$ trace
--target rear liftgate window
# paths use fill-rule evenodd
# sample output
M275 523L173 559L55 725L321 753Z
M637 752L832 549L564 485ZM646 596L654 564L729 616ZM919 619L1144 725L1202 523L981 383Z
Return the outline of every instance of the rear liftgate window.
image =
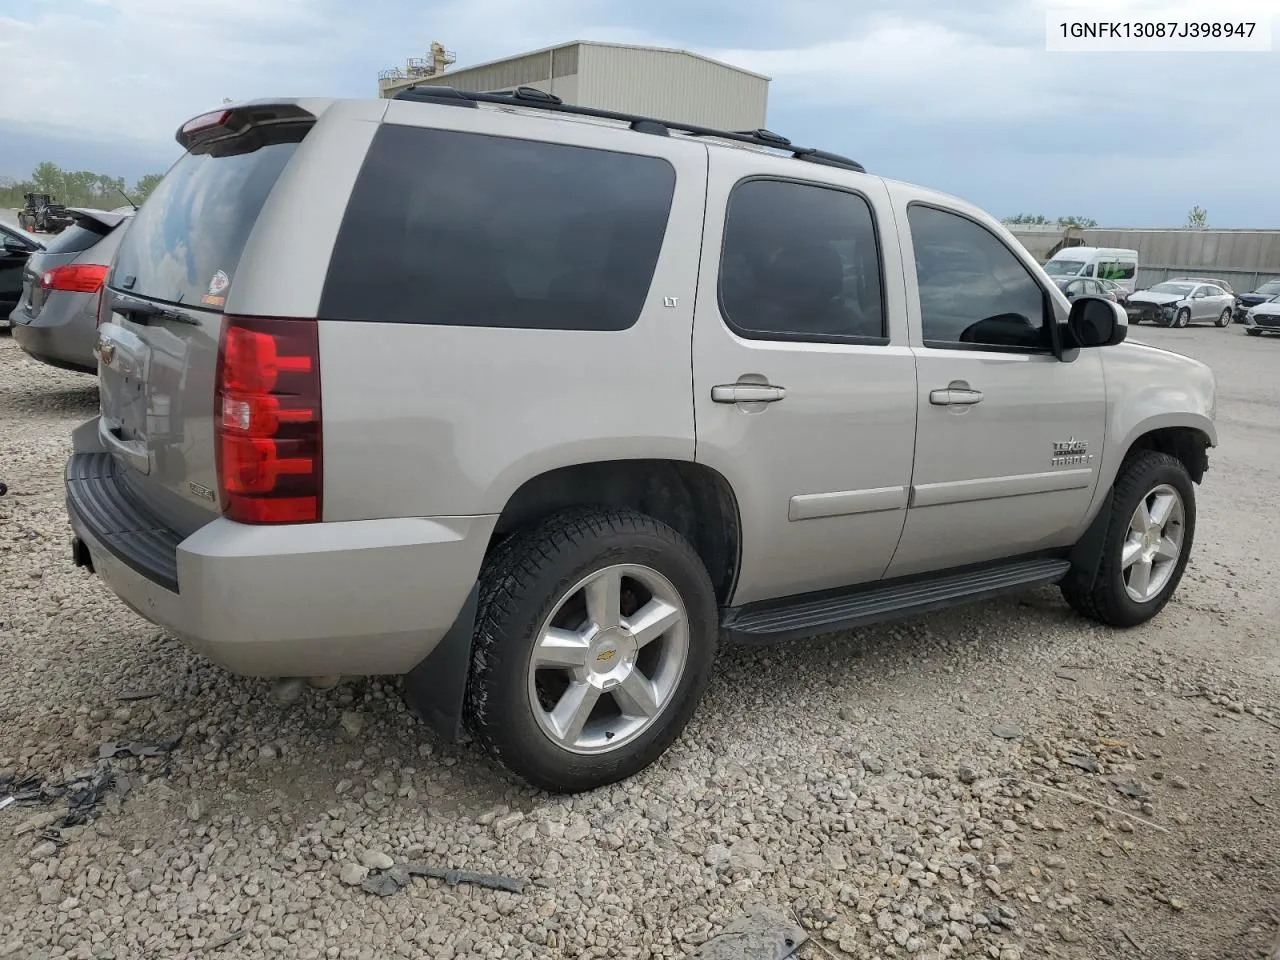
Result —
M353 192L335 247L319 312L325 319L492 327L618 331L634 325L646 301L667 226L676 179L674 168L664 159L541 142L387 124L376 135Z
M179 160L136 215L117 252L110 286L156 300L220 310L247 239L274 185L296 149L296 141L266 145L250 152L224 156L186 154Z

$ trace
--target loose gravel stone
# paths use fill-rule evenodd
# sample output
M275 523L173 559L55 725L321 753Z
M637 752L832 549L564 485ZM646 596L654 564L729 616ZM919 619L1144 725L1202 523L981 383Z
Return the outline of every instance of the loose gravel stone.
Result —
M757 902L771 902L839 956L962 960L1115 955L1118 917L1151 956L1220 955L1225 942L1242 955L1261 956L1275 864L1261 854L1280 845L1280 804L1256 804L1278 763L1272 728L1278 641L1265 573L1280 562L1280 522L1263 504L1237 509L1280 464L1280 409L1263 401L1272 370L1257 348L1219 401L1223 445L1204 481L1196 549L1177 598L1149 626L1109 632L1071 614L1052 590L776 649L723 649L705 701L667 756L633 780L579 796L549 796L507 779L469 744L443 744L405 710L398 680L358 678L278 704L269 681L231 676L125 609L94 575L69 563L61 477L71 428L94 414L95 381L32 362L0 335L0 475L12 490L0 500L0 714L0 798L27 772L57 784L93 765L102 742L180 740L171 757L112 760L118 778L85 827L62 827L68 803L0 810L0 955L45 960L119 960L139 956L312 960L389 957L683 959ZM407 875L408 862L523 880L522 894ZM1188 328L1176 343L1227 352L1240 331ZM1150 785L1149 798L1119 795L1111 779ZM116 697L140 689L156 696L123 704ZM1185 856L1187 848L1216 851L1202 864ZM370 879L392 888L385 897L367 891ZM1069 649L1073 683L1059 679Z

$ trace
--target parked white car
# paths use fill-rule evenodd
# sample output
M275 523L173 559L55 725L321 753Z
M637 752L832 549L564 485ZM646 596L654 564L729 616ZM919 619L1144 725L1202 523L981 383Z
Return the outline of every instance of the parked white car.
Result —
M1270 300L1264 301L1250 308L1245 315L1246 333L1252 336L1260 336L1263 332L1280 333L1280 295Z
M1230 325L1235 305L1235 297L1216 284L1187 281L1167 281L1131 295L1125 306L1131 323L1150 321L1162 326L1185 327L1192 323L1209 322L1224 328Z

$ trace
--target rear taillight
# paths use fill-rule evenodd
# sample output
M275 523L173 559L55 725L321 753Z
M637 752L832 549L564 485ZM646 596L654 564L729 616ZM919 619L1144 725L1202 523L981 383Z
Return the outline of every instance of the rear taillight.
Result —
M107 275L109 267L103 265L85 264L67 264L46 270L41 276L40 287L45 290L49 290L86 293L93 293L99 291Z
M106 290L105 285L98 290L95 301L95 326L100 327L104 319L104 310L106 299Z
M236 521L255 524L320 522L322 491L322 436L318 328L315 320L230 317L224 318L218 354L214 411L218 483L225 515Z

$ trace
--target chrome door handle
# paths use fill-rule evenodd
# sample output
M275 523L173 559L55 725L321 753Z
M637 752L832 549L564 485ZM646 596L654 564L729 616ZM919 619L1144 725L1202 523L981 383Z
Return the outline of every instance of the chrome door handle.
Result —
M713 386L711 394L714 403L730 403L775 402L784 398L786 394L785 388L767 384L736 383Z
M931 390L929 397L931 404L944 406L977 404L983 400L984 396L981 391L965 388L950 387L946 389Z

